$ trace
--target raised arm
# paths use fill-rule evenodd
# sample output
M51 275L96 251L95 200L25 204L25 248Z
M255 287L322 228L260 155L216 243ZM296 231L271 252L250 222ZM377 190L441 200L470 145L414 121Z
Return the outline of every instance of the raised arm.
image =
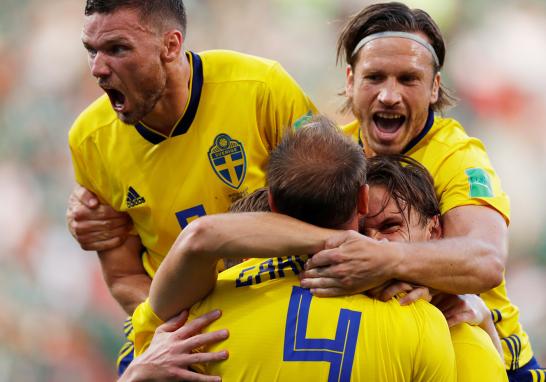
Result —
M104 278L109 288L111 293L127 314L132 315L136 307L147 298L151 282L151 279L146 272L143 266L140 253L142 248L139 236L130 236L122 245L110 250L102 251L98 252L101 263Z
M305 255L323 249L325 240L336 231L316 227L283 215L271 213L245 213L243 214L226 214L206 216L193 222L184 229L157 271L150 290L150 305L159 318L165 320L192 305L207 295L216 283L216 264L220 258L265 258L292 255Z

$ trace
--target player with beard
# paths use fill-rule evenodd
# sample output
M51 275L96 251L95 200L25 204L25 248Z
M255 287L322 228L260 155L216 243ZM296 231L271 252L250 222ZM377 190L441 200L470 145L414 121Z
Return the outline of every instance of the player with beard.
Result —
M507 235L510 209L508 198L502 189L500 181L490 162L484 146L478 139L468 136L461 125L455 120L435 115L454 103L453 99L442 85L440 71L443 67L446 51L444 41L438 26L426 12L395 2L371 5L352 17L344 27L338 40L338 59L346 61L346 106L352 110L356 120L343 129L361 143L367 156L382 154L404 154L416 160L426 167L434 179L434 185L439 202L443 229L443 239L420 243L406 243L392 242L384 244L363 236L359 238L339 237L330 241L330 248L314 256L309 262L301 284L319 295L337 295L363 291L392 279L403 280L454 294L479 293L490 309L502 341L506 369L512 381L527 381L535 373L543 373L534 357L529 339L519 322L519 311L508 299L503 275L507 254Z
M117 227L113 233L125 232L123 215L110 214L106 224L94 220L83 222L86 217L104 218L105 206L95 216L82 205L71 210L71 230L88 230L87 240L101 242L90 249L98 249L104 276L113 296L129 314L147 296L151 278L182 228L198 216L226 211L232 201L264 185L264 168L271 149L276 146L285 127L296 126L312 114L315 108L291 77L276 62L229 51L190 52L183 49L186 30L186 14L182 0L87 0L81 41L87 51L91 73L105 93L80 114L70 130L69 141L77 182L93 193L103 203L128 214L134 225L134 234L118 248L106 250L100 229ZM133 348L129 344L123 348L120 359L129 360ZM128 323L125 334L132 334Z

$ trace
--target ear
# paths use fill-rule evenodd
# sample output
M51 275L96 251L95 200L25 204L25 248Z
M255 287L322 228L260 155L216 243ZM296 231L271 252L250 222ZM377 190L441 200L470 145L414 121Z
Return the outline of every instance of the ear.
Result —
M268 203L272 212L278 213L278 210L275 205L271 192L268 189Z
M441 73L437 72L434 76L432 87L430 102L431 105L435 104L438 101L440 88L441 80Z
M437 216L432 217L427 224L427 229L429 233L430 237L429 240L437 240L442 238L442 234L443 234L439 215L435 215Z
M163 46L162 50L161 57L165 62L172 62L178 59L182 50L182 47L184 39L181 32L174 29L175 30L168 31L164 33L164 37Z
M351 65L347 65L346 68L346 77L345 94L348 98L352 94L354 83L354 74Z
M368 211L369 187L366 183L365 185L361 186L359 190L358 197L357 207L358 209L358 213L363 216L367 215Z

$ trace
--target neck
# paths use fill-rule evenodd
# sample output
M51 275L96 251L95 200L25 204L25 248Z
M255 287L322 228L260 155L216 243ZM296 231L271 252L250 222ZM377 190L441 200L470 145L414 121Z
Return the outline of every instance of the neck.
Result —
M183 54L180 61L166 67L166 85L163 93L152 111L143 118L142 122L152 129L160 133L168 136L182 116L185 110L189 95L190 66L186 55Z

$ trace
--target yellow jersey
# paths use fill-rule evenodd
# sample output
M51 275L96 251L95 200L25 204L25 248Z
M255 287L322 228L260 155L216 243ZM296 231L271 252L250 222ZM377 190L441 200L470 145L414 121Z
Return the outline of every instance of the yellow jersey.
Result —
M441 213L444 214L453 208L465 205L482 205L494 208L509 222L510 210L509 199L502 189L500 180L490 162L483 143L478 139L467 135L462 126L456 120L435 116L431 111L423 131L409 143L403 153L420 162L433 177L436 194L439 200ZM519 322L519 309L512 304L507 296L504 279L501 285L480 295L490 310L503 346L506 370L514 370L530 361L533 355L529 339ZM357 120L341 128L347 134L360 142L364 140Z
M463 323L450 328L451 336L456 358L457 368L457 380L461 382L477 382L490 381L499 382L508 381L508 376L505 370L504 363L493 344L490 337L485 331L478 327Z
M140 123L129 125L118 119L106 95L99 98L78 117L70 130L69 139L75 173L76 181L98 195L102 202L130 215L144 246L143 263L151 278L181 230L192 220L200 216L227 211L232 201L265 185L265 166L270 152L278 143L285 129L303 123L316 111L315 106L277 62L229 51L209 51L198 53L186 52L191 67L190 92L184 113L167 137Z
M394 299L385 303L360 295L331 298L316 298L306 289L300 287L297 275L303 269L304 261L297 257L269 259L251 259L219 274L216 289L205 299L190 310L190 319L217 308L222 309L222 317L208 327L206 332L227 328L230 334L227 340L203 351L229 350L229 359L224 362L195 365L194 369L202 373L222 376L222 381L377 381L393 382L402 381L456 381L455 358L447 325L441 313L433 306L423 301L403 307ZM161 323L146 301L138 307L133 316L135 335L135 355L139 355L147 347L156 327Z

